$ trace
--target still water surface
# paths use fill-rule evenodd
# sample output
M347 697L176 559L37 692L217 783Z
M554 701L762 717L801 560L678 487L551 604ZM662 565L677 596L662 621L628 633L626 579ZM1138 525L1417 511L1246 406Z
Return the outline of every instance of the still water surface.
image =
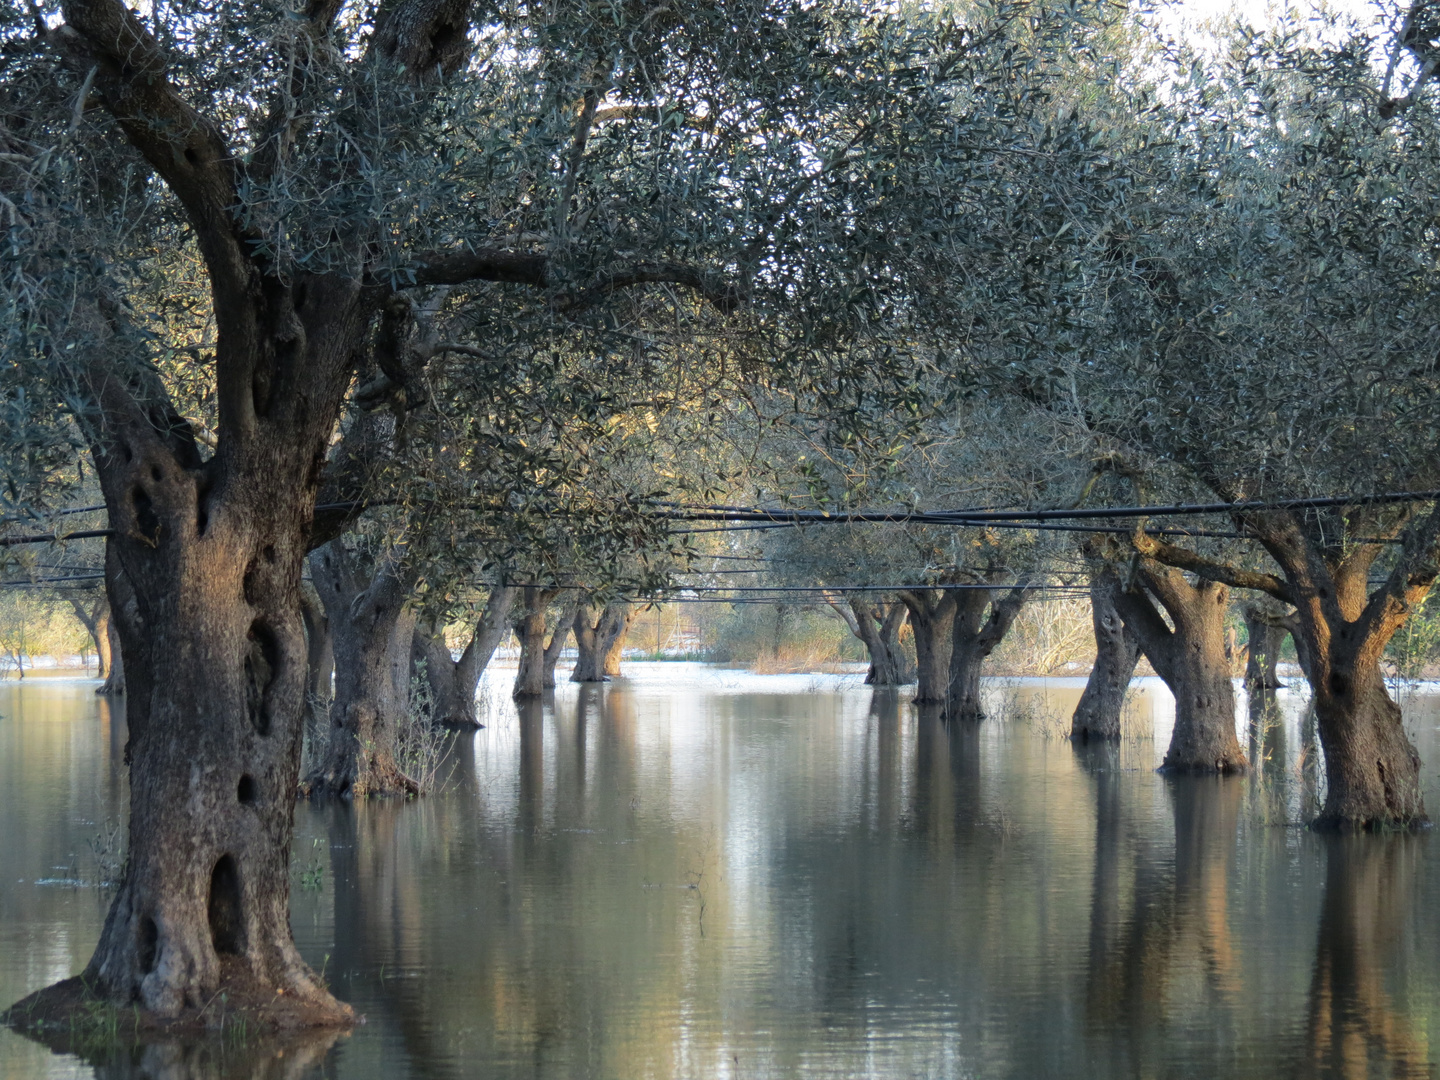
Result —
M258 1068L242 1055L206 1057L208 1075L542 1078L911 1077L1428 1077L1440 1074L1440 866L1429 835L1327 839L1295 826L1314 798L1317 757L1299 695L1281 692L1283 723L1256 735L1251 752L1266 764L1247 780L1167 780L1155 774L1173 715L1163 687L1146 680L1131 711L1132 735L1118 752L1080 753L1056 735L1080 691L1079 679L990 686L994 706L1007 714L980 727L947 728L897 695L860 686L857 677L755 676L683 664L632 664L627 678L604 687L562 687L555 702L518 711L506 699L508 671L484 685L487 728L457 745L448 790L420 803L298 807L292 919L301 951L368 1020L351 1035ZM6 1003L84 966L106 910L107 825L125 813L124 725L87 682L33 679L0 684L0 996ZM0 1078L92 1076L96 1070L0 1030ZM1440 813L1440 687L1406 700L1412 730L1427 766L1429 809Z

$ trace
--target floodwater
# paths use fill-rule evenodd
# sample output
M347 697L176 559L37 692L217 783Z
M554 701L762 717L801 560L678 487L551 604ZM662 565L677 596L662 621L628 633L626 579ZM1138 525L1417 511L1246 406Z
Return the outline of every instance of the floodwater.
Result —
M301 951L368 1021L340 1040L184 1054L147 1051L94 1068L0 1030L0 1077L165 1076L646 1078L855 1077L1431 1077L1440 1070L1440 854L1429 834L1329 839L1297 826L1316 796L1317 757L1299 693L1281 692L1281 718L1256 734L1252 750L1265 761L1248 779L1168 780L1155 773L1172 723L1170 699L1153 679L1140 686L1120 751L1080 753L1059 736L1081 680L991 683L998 720L954 729L852 676L756 676L686 664L637 664L607 687L561 687L554 702L519 712L504 698L506 671L484 686L487 728L457 745L447 790L422 802L298 808L292 916ZM115 854L107 825L124 815L123 725L93 693L94 682L32 679L0 684L0 997L7 1002L83 967L102 924ZM1404 704L1426 766L1428 806L1440 815L1440 687L1423 687Z

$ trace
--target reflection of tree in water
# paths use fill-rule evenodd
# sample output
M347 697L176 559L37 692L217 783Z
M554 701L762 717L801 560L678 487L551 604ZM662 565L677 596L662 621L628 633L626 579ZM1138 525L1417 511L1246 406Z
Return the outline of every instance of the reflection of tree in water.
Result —
M1216 1055L1216 1065L1225 1060L1234 1035L1229 1019L1237 1003L1242 979L1230 927L1229 898L1244 780L1232 777L1178 777L1166 781L1176 830L1173 865L1160 852L1143 848L1140 833L1127 822L1114 765L1089 759L1097 800L1096 860L1093 881L1086 1002L1087 1020L1095 1033L1127 1032L1133 1070L1164 1059L1174 1034L1205 1018L1215 1018L1207 1038L1199 1041ZM1197 969L1203 976L1201 987L1186 985L1186 976Z
M1424 1024L1412 1024L1407 1014L1397 1008L1386 985L1386 973L1398 963L1401 939L1423 841L1411 835L1334 837L1329 843L1325 890L1310 997L1306 1059L1298 1071L1300 1076L1358 1080L1368 1077L1416 1078L1433 1076Z
M488 732L504 769L428 801L337 808L331 827L337 945L329 967L337 992L369 1015L368 1045L401 1045L413 1073L429 1076L470 1076L486 1061L487 1075L661 1075L678 1052L670 1011L692 973L681 962L657 971L654 956L681 957L694 926L693 899L676 877L695 838L676 828L674 842L634 843L638 783L634 696L620 687L582 687L574 700L519 703L514 739ZM515 803L484 799L488 785L514 779ZM475 774L474 755L460 751L460 766Z
M329 1050L343 1035L335 1031L305 1031L281 1037L241 1038L233 1034L218 1034L212 1039L192 1042L158 1043L115 1052L105 1060L94 1062L96 1080L301 1080L314 1075Z

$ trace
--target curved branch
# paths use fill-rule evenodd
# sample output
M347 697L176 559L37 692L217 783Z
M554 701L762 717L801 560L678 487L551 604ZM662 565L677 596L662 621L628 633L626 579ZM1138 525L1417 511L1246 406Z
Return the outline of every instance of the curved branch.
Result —
M1132 538L1136 550L1162 564L1191 572L1203 579L1230 586L1261 591L1287 603L1294 603L1289 585L1276 575L1244 570L1210 560L1193 552L1138 531Z

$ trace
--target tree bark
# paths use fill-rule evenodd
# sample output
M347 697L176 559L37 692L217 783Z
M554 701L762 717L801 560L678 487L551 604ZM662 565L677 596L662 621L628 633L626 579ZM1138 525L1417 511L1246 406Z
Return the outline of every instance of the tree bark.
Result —
M1252 693L1259 690L1272 690L1284 687L1278 676L1278 657L1284 641L1289 633L1288 629L1273 616L1254 605L1247 605L1244 611L1248 639L1246 669L1244 681L1245 688Z
M304 785L311 796L361 797L419 793L418 785L403 773L396 761L396 736L408 699L408 679L413 618L403 613L411 586L404 573L387 558L370 574L361 559L346 550L337 540L311 554L311 576L326 612L333 639L335 693L331 708L326 756Z
M1313 690L1312 701L1329 780L1325 805L1313 824L1319 828L1357 829L1413 826L1427 821L1420 786L1420 760L1404 729L1400 710L1389 697L1379 666L1383 651L1397 629L1431 591L1437 578L1436 552L1440 549L1440 505L1399 524L1377 520L1362 511L1347 514L1349 526L1362 532L1402 532L1402 543L1384 584L1371 593L1368 573L1386 545L1376 542L1336 543L1345 530L1319 529L1307 516L1286 510L1236 514L1236 521L1257 537L1284 573L1284 579L1227 566L1154 539L1142 540L1147 554L1212 579L1262 591L1295 609L1282 620L1292 634L1301 666ZM1226 484L1212 483L1218 494L1227 491Z
M485 608L473 628L459 659L454 659L444 640L443 629L430 622L418 624L415 636L415 659L425 659L427 680L432 692L435 722L449 728L474 730L482 727L476 716L475 705L476 691L481 677L508 626L508 617L519 589L513 586L500 585L492 589Z
M352 1016L315 978L294 947L288 923L289 847L300 748L306 648L300 608L300 568L308 533L305 478L323 444L255 439L242 466L231 459L223 496L208 494L214 476L161 444L150 422L138 417L97 454L115 535L107 544L107 585L126 678L131 800L128 861L84 981L87 992L139 1006L161 1018L193 1017L227 987L238 1005L258 997L274 1002L280 990L306 1023L344 1023ZM276 476L295 478L276 490Z
M626 638L639 610L633 603L627 603L623 618L613 640L604 655L602 671L604 676L612 679L621 675L621 665Z
M542 656L543 689L554 689L556 685L555 672L559 657L572 630L575 619L575 609L573 604L565 606L556 622L549 641L545 645Z
M985 717L980 686L980 673L984 661L1002 641L1034 589L1028 582L1022 582L997 599L996 594L986 590L965 590L957 601L952 630L952 645L945 713L947 719L977 721ZM984 616L988 606L989 618Z
M913 701L918 704L944 704L948 690L953 626L956 615L956 599L954 590L906 590L899 594L908 611L917 653L917 690Z
M1224 642L1224 620L1229 588L1211 581L1192 586L1181 571L1144 558L1133 588L1115 593L1115 603L1126 625L1135 631L1142 650L1175 696L1176 716L1174 730L1162 770L1171 772L1222 773L1244 771L1247 763L1235 732L1234 691ZM1151 601L1152 594L1163 605L1175 626L1172 632Z
M108 678L110 661L109 616L108 602L103 594L88 607L79 599L73 596L68 600L75 616L85 627L94 645L97 656L97 674L102 680Z
M332 636L322 600L311 582L301 593L301 607L306 636L307 656L303 733L309 756L307 762L317 762L323 758L327 743L329 711L333 693L334 657Z
M864 594L856 593L842 600L838 595L826 593L826 600L846 624L853 635L865 644L870 666L864 681L866 685L889 686L903 685L912 679L907 660L899 638L909 612L902 602L874 603Z
M621 641L633 617L633 605L625 601L613 601L598 613L588 602L577 606L573 627L577 651L577 659L569 681L583 683L608 681L607 663L612 653L617 653L617 643Z
M1097 655L1085 689L1073 715L1071 738L1081 743L1092 740L1119 740L1121 733L1121 718L1124 701L1140 655L1138 636L1125 624L1116 607L1115 595L1120 586L1118 576L1110 566L1092 569L1090 581L1092 616Z
M545 688L545 634L547 609L559 593L559 589L542 589L536 586L525 586L523 591L524 607L520 618L515 621L514 629L520 644L520 658L512 695L516 699L541 697Z

